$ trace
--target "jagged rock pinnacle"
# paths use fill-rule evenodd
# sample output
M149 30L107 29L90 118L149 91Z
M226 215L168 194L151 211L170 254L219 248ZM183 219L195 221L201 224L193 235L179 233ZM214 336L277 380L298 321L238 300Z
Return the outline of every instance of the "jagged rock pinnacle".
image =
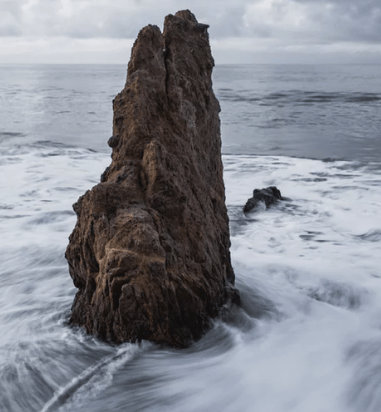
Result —
M219 116L220 106L213 92L211 76L214 63L211 53L206 25L199 24L192 13L187 10L166 16L163 35L158 27L150 25L141 30L131 52L126 85L113 102L114 112L113 135L108 144L113 148L111 164L102 175L101 182L83 195L74 206L78 219L66 252L71 277L78 290L72 309L71 322L85 327L88 332L114 342L149 340L181 347L200 338L208 326L210 318L217 316L222 306L239 295L234 288L234 273L230 262L228 217L225 202Z

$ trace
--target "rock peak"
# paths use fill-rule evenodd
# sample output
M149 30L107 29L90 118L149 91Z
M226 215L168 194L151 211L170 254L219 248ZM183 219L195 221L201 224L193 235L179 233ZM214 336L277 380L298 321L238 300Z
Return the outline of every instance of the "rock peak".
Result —
M220 106L213 92L211 75L214 63L211 53L206 25L201 25L188 9L166 17L162 34L158 27L150 25L141 30L132 49L125 88L114 99L113 137L108 141L113 150L111 164L102 175L101 182L83 195L73 207L78 218L66 252L70 273L75 285L79 289L72 307L71 322L85 327L87 331L107 340L116 342L148 340L183 347L200 338L208 326L211 318L217 316L221 307L238 298L238 293L234 288L234 273L230 262L228 217L225 202L219 116Z

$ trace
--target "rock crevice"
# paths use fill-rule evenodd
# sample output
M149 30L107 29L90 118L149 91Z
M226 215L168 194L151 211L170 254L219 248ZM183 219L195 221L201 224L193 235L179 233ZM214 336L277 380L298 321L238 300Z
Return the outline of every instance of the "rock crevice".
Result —
M114 342L149 340L181 347L201 337L211 318L216 317L222 306L233 300L238 300L238 293L234 287L234 273L231 265L229 247L229 231L224 189L219 116L220 106L213 93L211 76L214 63L211 53L206 25L199 24L192 13L187 10L166 17L162 35L158 27L149 25L141 30L132 49L125 88L115 98L113 104L114 113L113 134L108 143L113 150L111 164L102 175L101 182L83 195L74 206L78 219L66 252L70 273L75 285L79 289L72 307L71 322L85 327L88 332Z

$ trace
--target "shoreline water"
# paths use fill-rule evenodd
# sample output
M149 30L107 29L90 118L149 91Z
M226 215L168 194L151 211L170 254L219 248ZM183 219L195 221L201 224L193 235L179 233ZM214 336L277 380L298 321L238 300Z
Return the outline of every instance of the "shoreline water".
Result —
M25 133L0 142L1 193L0 218L3 236L0 245L0 323L2 327L0 342L0 409L9 412L52 410L89 411L120 410L145 411L202 411L208 409L229 412L258 410L293 412L332 410L339 412L378 412L381 406L379 390L381 289L380 257L381 227L379 212L381 201L381 168L377 150L368 158L361 152L351 160L322 161L298 156L303 139L290 144L296 151L290 155L223 154L227 206L229 210L233 264L244 307L226 319L217 321L205 337L186 350L164 348L147 343L130 346L117 347L103 343L66 324L75 292L63 254L76 218L71 205L88 189L98 182L101 174L110 162L110 152L98 148L105 147L109 132L108 115L102 119L102 126L93 135L74 139L81 129L91 123L94 115L84 116L82 102L90 101L88 113L96 106L101 114L106 105L95 103L109 86L106 72L90 84L71 110L78 110L84 117L63 130L65 112L55 124L55 103L61 95L56 90L33 98L30 83L24 97L35 102L24 108L28 116L4 120L1 132ZM289 200L245 216L241 210L254 189L276 185ZM379 108L376 100L369 109L370 119ZM280 137L288 134L287 124L276 130ZM375 119L363 130L377 129L379 120ZM241 128L257 133L248 119ZM55 139L48 138L54 125L57 129ZM127 355L114 359L124 347ZM222 102L224 111L235 107ZM71 96L61 89L63 99ZM366 148L369 141L364 137L362 144ZM103 83L100 94L95 90ZM262 143L258 137L258 153ZM20 139L16 146L12 138ZM259 114L253 109L253 118Z

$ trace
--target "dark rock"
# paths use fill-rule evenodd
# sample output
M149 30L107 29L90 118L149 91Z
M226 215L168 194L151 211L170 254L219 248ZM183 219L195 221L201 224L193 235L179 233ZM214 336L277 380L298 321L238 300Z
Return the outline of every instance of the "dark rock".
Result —
M183 347L200 338L213 317L217 316L222 306L240 300L234 285L235 278L230 259L228 218L225 203L219 117L220 106L212 90L211 74L214 63L210 49L206 25L200 25L191 11L181 11L165 18L164 34L157 27L149 25L141 30L132 50L125 87L113 102L114 112L113 136L108 143L113 149L111 165L103 173L101 182L83 195L74 206L77 222L66 252L71 277L78 290L72 308L71 323L84 326L88 332L110 341L116 342L148 340Z
M253 197L248 200L245 205L243 210L245 213L250 211L256 206L259 201L263 202L268 208L272 204L276 203L278 201L283 199L279 190L274 186L266 188L260 189L255 189L253 192Z
M110 148L114 148L117 147L120 141L120 136L118 135L113 135L113 137L112 135L108 141L108 144Z

